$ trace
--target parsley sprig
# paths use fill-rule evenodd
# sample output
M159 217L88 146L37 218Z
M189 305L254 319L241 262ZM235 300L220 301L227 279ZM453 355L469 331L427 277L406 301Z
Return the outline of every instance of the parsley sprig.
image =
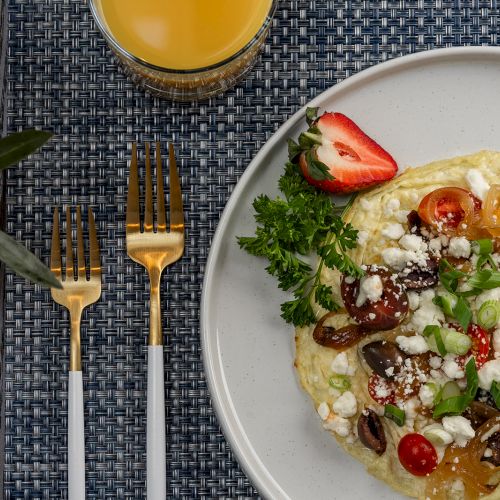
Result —
M281 305L281 315L284 320L297 326L305 326L316 321L311 302L312 298L328 311L336 311L339 307L332 297L332 288L320 282L320 276L323 266L334 268L350 276L359 277L363 275L362 269L353 262L347 252L356 246L357 232L350 224L343 222L341 217L354 198L344 207L336 207L329 196L308 184L302 176L298 165L288 161L284 173L279 180L279 187L284 196L272 199L265 195L261 195L254 200L255 219L258 225L254 237L238 237L240 247L255 256L265 257L270 263L265 269L278 280L278 285L283 291L292 291L294 298ZM315 252L319 255L320 261L316 271L304 260L305 256Z

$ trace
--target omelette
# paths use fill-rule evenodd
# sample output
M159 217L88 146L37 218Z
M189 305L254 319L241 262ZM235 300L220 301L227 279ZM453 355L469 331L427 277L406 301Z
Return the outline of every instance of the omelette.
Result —
M311 396L324 429L332 434L346 451L366 466L368 472L407 496L424 499L500 498L499 478L500 454L500 310L499 256L500 242L500 153L484 151L478 153L408 169L391 181L358 196L344 217L358 232L357 246L349 255L366 272L360 280L343 276L338 271L322 267L321 282L332 287L335 301L345 307L332 313L315 304L317 323L296 330L296 368L301 385Z

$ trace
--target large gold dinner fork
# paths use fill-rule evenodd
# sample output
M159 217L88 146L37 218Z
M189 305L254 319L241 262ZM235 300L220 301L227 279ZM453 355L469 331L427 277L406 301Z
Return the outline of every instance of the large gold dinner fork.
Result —
M144 222L141 230L138 171L137 160L137 150L135 142L132 147L127 203L126 224L126 236L127 252L130 258L145 267L149 274L150 286L150 309L148 347L147 414L147 497L151 500L162 500L166 498L166 458L163 341L160 296L160 281L163 270L182 256L184 251L184 222L182 197L173 146L169 144L170 182L170 226L168 232L165 210L162 165L160 143L156 144L157 209L156 214L156 232L154 228L154 219L153 186L149 143L145 144L146 161Z
M90 268L87 275L87 270L85 259L84 243L80 207L77 206L77 257L76 274L74 268L71 222L71 211L69 206L66 210L66 267L65 278L62 282L63 288L59 289L52 288L51 293L55 302L65 307L69 310L71 321L68 402L68 496L69 500L85 500L85 455L84 434L83 387L81 365L80 322L83 309L98 300L101 294L101 272L98 243L94 218L92 210L88 208L89 260ZM55 208L54 213L51 255L51 269L60 281L62 277L62 265L60 243L59 218L58 208Z

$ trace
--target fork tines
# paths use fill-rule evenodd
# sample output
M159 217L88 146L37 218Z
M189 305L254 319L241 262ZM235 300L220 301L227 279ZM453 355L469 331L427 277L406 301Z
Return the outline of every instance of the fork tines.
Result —
M71 209L68 205L66 209L66 249L65 274L63 279L63 269L61 256L60 239L59 208L55 207L53 218L53 229L51 251L51 269L59 280L65 281L68 280L87 280L87 270L84 245L84 237L82 225L81 209L79 205L76 208L77 230L77 246L76 275L75 274L72 233ZM100 268L99 248L95 223L94 216L91 208L89 206L88 211L89 254L89 271L90 279L95 278L100 278L101 266Z
M127 202L126 229L129 234L141 231L140 200L137 145L133 142L132 147ZM169 160L170 166L169 170L170 186L170 232L184 232L184 222L181 189L173 145L169 143ZM154 224L153 175L152 173L150 143L145 142L145 172L144 215L142 232L154 232ZM157 188L156 197L156 232L167 232L167 226L161 150L160 142L156 142L155 154L156 164L156 184Z

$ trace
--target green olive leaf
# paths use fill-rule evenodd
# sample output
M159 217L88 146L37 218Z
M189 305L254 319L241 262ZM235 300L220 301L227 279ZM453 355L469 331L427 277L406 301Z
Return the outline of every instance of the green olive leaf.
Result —
M0 260L3 262L16 273L38 284L61 289L62 285L50 269L45 266L36 256L29 251L21 244L1 230L0 233Z
M15 133L0 139L0 171L11 165L20 161L34 152L52 137L52 133L44 131L30 129Z

